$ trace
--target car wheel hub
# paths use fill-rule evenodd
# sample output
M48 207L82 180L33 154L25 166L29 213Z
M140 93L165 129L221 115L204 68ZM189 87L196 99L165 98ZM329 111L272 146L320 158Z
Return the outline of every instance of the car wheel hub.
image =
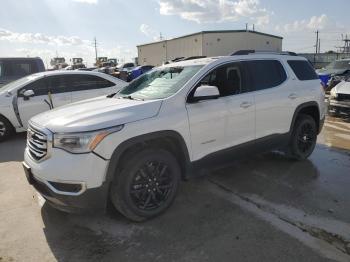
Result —
M130 193L132 200L137 207L138 208L144 210L153 210L159 208L168 198L170 194L173 189L174 182L169 168L166 164L156 161L151 161L144 164L135 174L130 189Z

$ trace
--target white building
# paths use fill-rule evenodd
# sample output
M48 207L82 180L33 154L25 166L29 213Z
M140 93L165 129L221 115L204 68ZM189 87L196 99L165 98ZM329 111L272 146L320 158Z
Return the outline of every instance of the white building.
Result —
M282 51L282 37L249 30L222 30L218 31L204 31L171 39L165 40L139 45L137 46L138 52L138 60L140 65L146 65L146 64L158 66L162 64L166 61L174 59L178 57L205 56L207 57L227 55L239 50L249 50Z

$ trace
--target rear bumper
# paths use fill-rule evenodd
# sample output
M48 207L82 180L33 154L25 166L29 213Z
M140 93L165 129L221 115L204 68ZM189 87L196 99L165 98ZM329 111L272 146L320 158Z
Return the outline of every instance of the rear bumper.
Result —
M53 191L48 184L43 181L37 177L31 172L31 168L24 162L22 164L28 181L42 196L47 202L49 204L55 208L66 212L77 213L81 213L104 212L106 208L109 188L107 183L104 183L99 187L87 189L82 193L78 195L67 195L59 194Z

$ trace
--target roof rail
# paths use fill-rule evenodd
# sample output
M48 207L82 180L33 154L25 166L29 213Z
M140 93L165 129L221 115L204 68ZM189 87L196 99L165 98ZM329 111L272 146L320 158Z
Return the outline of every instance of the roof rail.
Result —
M294 52L286 51L280 52L272 51L268 51L250 50L239 50L235 52L230 54L230 56L242 55L257 54L273 54L282 55L299 56Z

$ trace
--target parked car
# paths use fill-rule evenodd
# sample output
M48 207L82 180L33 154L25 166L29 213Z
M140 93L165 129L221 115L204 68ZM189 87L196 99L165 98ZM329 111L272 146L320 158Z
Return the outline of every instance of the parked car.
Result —
M108 201L112 202L116 209L133 221L142 221L160 214L168 208L175 198L181 178L189 178L199 168L211 166L217 161L233 161L241 155L276 149L286 150L292 158L304 160L313 152L318 134L321 130L325 117L324 92L317 75L307 59L297 56L255 53L248 55L208 58L178 62L155 68L141 76L122 89L114 96L102 97L80 102L38 115L30 120L27 143L23 165L28 181L56 208L67 211L105 209Z
M136 67L129 72L129 75L127 80L128 82L133 80L134 79L135 79L141 75L149 71L155 67L151 65L142 65L144 66L140 66Z
M334 61L324 68L317 70L317 72L325 88L326 92L328 92L345 77L348 77L350 74L350 59L339 59L341 60L336 60Z
M126 85L127 83L123 81L101 73L78 71L48 71L27 76L5 85L0 91L0 141L4 140L14 132L19 132L26 131L29 119L37 114L66 104L115 92Z
M350 82L348 81L342 81L333 88L332 89L330 93L329 99L329 103L328 108L330 115L339 116L345 116L349 117L350 115Z
M0 91L2 86L10 82L20 78L34 73L41 72L45 71L45 67L41 58L35 57L37 58L0 58Z

